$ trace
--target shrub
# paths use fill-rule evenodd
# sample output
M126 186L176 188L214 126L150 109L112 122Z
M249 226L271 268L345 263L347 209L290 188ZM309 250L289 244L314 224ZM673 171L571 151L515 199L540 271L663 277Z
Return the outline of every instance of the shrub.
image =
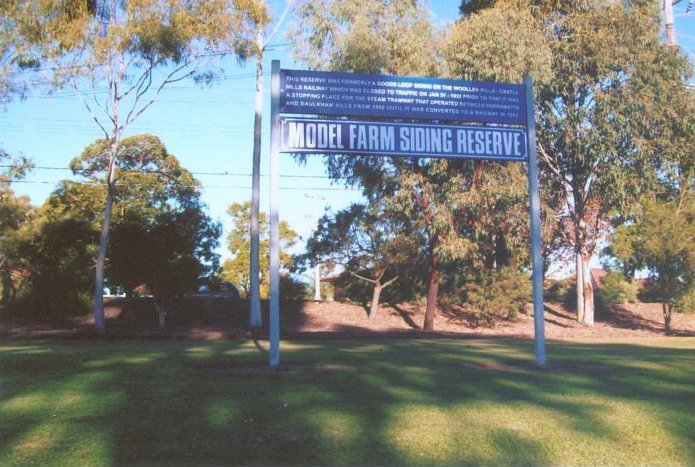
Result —
M682 295L676 300L675 305L675 309L677 312L690 313L695 312L695 288L692 288L686 293Z
M604 277L601 282L602 284L598 291L600 300L607 305L610 304L616 304L635 303L637 300L638 286L632 281L627 280L623 275L619 273L611 272Z
M567 278L565 279L549 281L549 284L545 287L544 294L544 300L562 303L564 308L571 310L576 309L576 280L573 278Z
M466 303L475 316L476 325L491 326L499 319L509 320L524 312L526 303L530 300L531 284L528 276L509 269L504 269L500 272L486 273L479 281L467 285L464 289L466 297Z
M282 274L280 277L280 299L283 301L290 301L303 300L311 298L311 291L307 284L300 280L288 274Z

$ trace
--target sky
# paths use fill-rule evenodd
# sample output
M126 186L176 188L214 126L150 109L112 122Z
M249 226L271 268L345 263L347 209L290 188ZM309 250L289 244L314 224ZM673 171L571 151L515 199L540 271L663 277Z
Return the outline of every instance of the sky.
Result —
M232 202L242 202L251 199L251 161L253 142L254 97L255 85L255 60L240 65L231 59L225 62L225 77L211 86L202 88L191 82L182 82L165 89L155 104L127 129L126 137L146 132L158 136L169 150L202 184L203 198L213 218L222 221L226 234L231 224L226 211ZM33 205L39 206L56 186L59 180L73 178L67 163L93 141L103 136L78 97L72 91L56 91L51 94L36 92L23 101L14 101L0 112L0 146L12 155L22 155L32 159L36 167L23 181L14 183L13 188L17 194L30 196ZM361 199L360 191L331 183L326 175L321 156L309 156L306 165L300 165L289 156L282 156L280 172L280 217L304 238L308 237L326 208L337 210ZM273 39L264 57L265 108L264 112L261 172L261 210L268 212L269 137L270 65L272 60L281 60L281 68L301 68L291 58L283 28ZM695 58L695 11L685 15L686 0L674 6L676 35L679 45ZM434 21L444 26L458 17L459 0L431 0L430 7ZM284 7L285 0L269 1L278 17ZM228 257L229 253L224 247L219 250L223 257Z

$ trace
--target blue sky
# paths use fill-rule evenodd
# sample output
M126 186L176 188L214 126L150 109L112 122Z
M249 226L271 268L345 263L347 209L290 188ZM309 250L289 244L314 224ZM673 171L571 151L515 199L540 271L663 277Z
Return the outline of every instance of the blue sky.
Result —
M229 227L229 218L224 212L231 203L250 199L255 62L240 66L231 59L225 66L225 78L211 87L201 88L190 82L183 82L166 89L156 103L141 116L127 131L127 136L147 132L158 136L166 146L203 185L203 198L213 216ZM16 193L30 196L33 205L40 205L59 180L72 177L67 168L68 162L96 139L102 136L77 96L68 91L57 91L51 95L35 93L25 100L11 103L0 114L0 146L11 154L28 156L38 166L23 182L12 185ZM360 198L359 191L347 189L341 185L330 185L320 158L311 156L306 166L300 166L288 157L283 157L281 164L281 217L304 237L308 236L326 207L339 209ZM683 1L674 7L678 43L693 56L695 52L695 12L684 15L687 0ZM271 59L279 59L284 68L299 68L291 60L282 31L272 40L274 47L264 55L265 70L269 72ZM268 174L269 116L269 110L264 115L261 210L268 211ZM457 18L460 0L431 0L430 7L436 22L442 24ZM269 107L269 73L265 74L266 111ZM278 0L273 3L278 16L284 5L284 0Z

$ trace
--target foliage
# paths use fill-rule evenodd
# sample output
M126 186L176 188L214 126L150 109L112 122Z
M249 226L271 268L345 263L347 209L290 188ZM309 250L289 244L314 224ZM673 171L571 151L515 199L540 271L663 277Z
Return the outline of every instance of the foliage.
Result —
M97 233L92 224L79 219L65 218L61 220L48 220L42 213L43 207L34 221L24 226L15 239L15 258L21 258L16 266L25 273L30 291L27 300L32 312L43 317L74 315L84 311L85 299L93 285L92 268Z
M280 300L285 301L300 301L310 299L312 298L311 290L305 282L287 273L280 275Z
M384 199L388 209L400 212L412 223L411 235L416 235L422 243L422 257L427 263L427 306L423 328L432 331L443 269L451 262L481 262L475 239L479 235L491 240L505 237L510 248L514 243L513 232L516 226L516 215L506 216L513 222L486 225L486 231L475 232L483 223L474 221L485 209L470 210L483 197L478 195L479 187L496 184L492 181L498 177L508 185L510 179L518 180L514 171L504 164L494 165L475 161L332 156L325 161L329 174L333 179L362 186L369 201ZM297 19L289 37L296 57L311 68L328 68L334 70L408 75L432 76L440 73L436 53L441 35L424 20L429 16L420 3L404 0L393 0L386 2L343 2L322 0L300 2ZM498 198L483 203L495 204ZM483 180L483 172L491 178ZM492 215L484 218L491 221ZM495 212L501 217L502 211Z
M116 157L113 170L113 222L118 223L130 219L136 219L146 223L164 211L175 211L197 203L200 196L199 184L187 170L181 166L177 158L168 152L162 141L150 134L141 134L122 139L115 148ZM80 214L100 223L103 213L101 209L106 196L103 181L108 170L109 160L109 141L104 139L99 139L85 148L81 155L70 162L70 167L75 175L83 177L88 182L75 188L85 191L78 195L83 203L67 203L67 209L81 209ZM76 195L69 192L61 195L62 199Z
M27 159L13 157L0 148L0 188L0 302L6 302L14 299L17 289L17 281L14 276L17 272L19 258L16 254L16 244L18 232L22 225L28 220L30 212L29 198L23 196L18 198L10 187L13 180L21 179L30 168L31 164Z
M385 208L384 201L376 200L368 205L354 204L332 216L327 214L320 219L316 229L307 242L307 250L303 260L310 264L325 263L342 266L351 278L370 283L372 290L371 297L370 318L375 318L382 291L394 284L399 287L398 281L402 278L407 285L407 276L415 274L422 247L417 236L412 235L408 220Z
M477 324L485 326L493 326L497 320L512 320L519 314L525 312L525 306L529 301L531 293L530 280L528 275L520 273L508 268L483 274L480 280L468 283L464 289L466 305L474 312Z
M601 286L598 291L600 300L606 304L616 304L635 303L637 299L638 288L637 284L632 281L627 280L622 273L611 272L601 279Z
M233 258L224 261L221 275L225 279L240 287L244 294L248 294L249 290L250 258L250 247L251 201L247 201L243 203L233 203L227 211L232 218L232 226L228 235L227 244ZM259 249L259 264L261 296L267 298L269 291L269 258L270 246L269 231L270 227L267 215L261 211L259 215L259 230L260 234ZM279 225L280 251L280 268L287 270L292 266L292 257L287 251L294 246L298 238L298 234L292 229L286 221L280 221Z
M506 9L494 8L484 10L472 16L463 18L452 26L443 44L442 50L448 74L464 79L500 82L520 82L524 75L532 76L536 85L549 81L551 75L552 57L542 26L537 19L533 17L528 9Z
M432 43L432 29L427 11L413 0L392 0L377 2L362 0L347 2L336 0L302 0L297 2L294 20L290 26L289 37L295 59L313 69L325 69L369 73L411 74L429 76L434 73L435 66Z
M576 280L573 278L567 278L558 280L550 279L546 280L544 291L544 299L547 301L562 303L565 308L573 310L576 305Z
M114 221L112 236L109 241L110 253L106 273L111 286L123 286L128 295L139 287L147 287L161 304L193 288L201 276L210 275L217 269L218 258L215 252L220 233L220 225L209 218L200 199L199 184L187 170L180 165L176 157L168 153L163 143L155 136L144 134L123 139L116 147L117 157L114 168L114 187L113 191ZM47 200L42 210L46 222L60 223L68 219L78 220L96 230L103 217L101 207L107 194L107 188L102 181L109 160L107 140L98 140L86 148L80 156L72 160L70 165L74 173L83 177L85 182L63 182Z
M264 2L245 0L141 0L133 1L103 0L80 17L80 27L69 27L67 35L51 35L36 43L42 57L48 57L47 66L42 68L52 88L70 87L80 96L86 109L105 137L107 159L105 166L106 194L95 269L94 311L96 328L101 333L106 332L102 296L113 200L115 177L113 171L119 144L126 128L154 103L163 89L172 84L188 78L209 82L215 76L217 59L226 55L235 55L241 59L253 53L250 33L268 20ZM44 12L40 1L25 3L28 15L40 18Z
M622 258L629 258L640 267L647 268L650 273L652 298L664 303L675 303L682 297L688 297L695 288L695 250L692 243L695 238L695 198L691 195L680 201L657 201L645 200L642 214L636 223L619 226L618 231L631 230L630 234L616 236L614 240L614 252Z
M671 118L682 107L684 83L691 67L678 51L662 43L659 38L659 26L650 7L640 5L626 6L620 3L600 2L589 4L578 4L547 18L547 32L553 59L553 75L549 83L541 87L537 101L538 148L546 180L565 193L566 201L560 211L572 233L565 244L575 252L578 279L577 292L579 320L587 324L593 324L593 292L589 271L589 261L597 245L608 231L610 216L617 212L628 215L640 196L657 184L659 159L676 148L675 128L682 122L674 123Z
M36 85L36 72L40 71L40 65L61 53L69 53L91 18L95 14L96 2L91 0L71 0L67 1L41 0L24 1L18 0L4 0L0 5L0 104L7 104L14 96L25 97L31 85Z

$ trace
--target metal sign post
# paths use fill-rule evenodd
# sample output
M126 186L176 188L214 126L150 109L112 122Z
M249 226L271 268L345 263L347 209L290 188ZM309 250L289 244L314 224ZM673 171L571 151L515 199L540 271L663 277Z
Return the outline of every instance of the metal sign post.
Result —
M270 366L279 365L279 236L278 177L280 153L349 154L413 157L464 158L528 162L533 288L535 362L537 366L545 365L540 212L532 80L525 76L523 85L428 78L294 70L281 70L279 61L272 61L272 80L270 176L271 195L270 282Z
M541 232L540 203L536 146L535 117L532 79L528 76L524 76L524 86L526 95L527 109L528 150L528 168L530 215L532 265L533 297L535 364L540 367L544 366L546 362L545 347L544 319L542 257L541 246Z
M280 123L278 108L280 92L280 62L274 59L271 66L271 134L270 159L270 278L269 339L270 343L269 362L271 367L277 367L280 361L279 338L279 295L280 289L279 284L280 278L279 241L279 152L280 134L278 130Z

